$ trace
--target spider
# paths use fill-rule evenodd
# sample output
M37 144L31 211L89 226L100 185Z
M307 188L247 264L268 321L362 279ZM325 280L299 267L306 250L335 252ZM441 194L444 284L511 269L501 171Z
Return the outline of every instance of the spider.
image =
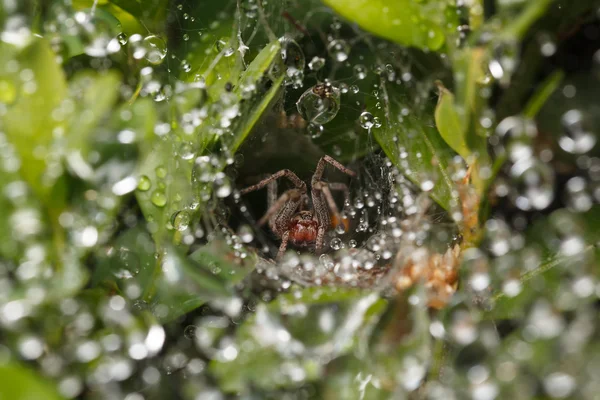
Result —
M264 216L258 221L258 225L262 226L268 221L270 229L281 241L277 256L279 260L284 253L289 242L298 247L314 247L317 254L322 253L325 235L333 220L334 225L344 221L341 217L331 192L333 190L339 190L344 192L346 199L350 196L347 185L342 183L329 183L321 180L327 163L353 178L357 174L326 154L320 160L312 177L311 186L312 207L305 208L309 202L306 184L298 176L288 169L282 170L241 191L242 195L268 186L268 209ZM295 187L284 192L281 196L277 199L277 180L285 176ZM330 219L330 210L334 217Z

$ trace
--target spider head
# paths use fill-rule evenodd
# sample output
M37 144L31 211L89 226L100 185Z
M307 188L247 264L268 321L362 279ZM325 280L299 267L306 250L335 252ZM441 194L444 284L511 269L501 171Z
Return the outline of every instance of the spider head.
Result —
M308 211L300 211L294 216L290 222L289 231L290 232L289 239L294 245L302 247L314 244L316 240L318 229L318 223L315 219L312 212Z

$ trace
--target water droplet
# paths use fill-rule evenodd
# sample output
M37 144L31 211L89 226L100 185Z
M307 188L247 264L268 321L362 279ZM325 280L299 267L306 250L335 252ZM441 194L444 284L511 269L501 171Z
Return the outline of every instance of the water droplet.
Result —
M497 136L492 138L492 142L495 152L499 155L507 153L511 160L515 162L531 156L533 152L530 143L532 138L537 135L537 128L535 122L532 120L518 116L513 116L503 119L498 125L495 132Z
M370 113L366 111L362 113L361 114L359 118L359 122L362 128L369 130L375 125L375 120L374 116Z
M285 70L285 84L295 86L301 84L303 78L304 68L306 63L304 54L300 46L292 39L288 37L283 37L279 39L281 46L281 56Z
M164 207L167 203L167 197L165 192L161 189L158 189L153 192L151 196L151 203L158 207Z
M183 60L180 65L181 65L181 69L185 72L190 72L191 70L191 66L187 60Z
M566 201L569 208L577 212L586 212L592 207L593 203L592 196L588 193L586 180L581 177L577 176L570 179L569 180L566 185Z
M315 56L309 63L308 65L311 70L313 71L317 71L324 67L325 63L325 59L324 58Z
M184 231L188 228L191 221L191 217L190 213L184 210L176 212L172 215L171 222L174 228L178 231Z
M493 49L493 56L489 62L488 67L491 75L503 85L507 85L510 81L512 75L517 65L519 57L518 56L519 47L517 41L506 41L504 42L500 42L495 45Z
M488 274L484 272L475 272L470 276L469 283L472 288L476 291L482 291L488 288L488 287L490 283L490 278Z
M157 65L161 63L166 56L167 52L167 48L166 44L163 39L157 36L153 35L148 35L143 41L143 45L145 49L145 56L146 60L152 64Z
M192 143L188 142L183 142L179 147L179 152L178 150L179 157L185 160L190 160L194 158L195 156L194 147Z
M319 124L312 122L310 123L309 123L307 127L307 131L311 137L311 138L315 139L319 138L322 134L324 130L323 126Z
M340 238L333 238L330 243L330 247L334 250L338 250L342 248L343 244Z
M533 209L542 210L549 206L554 198L554 172L548 164L544 163L536 158L528 158L514 164L510 171L513 183L512 190L513 188L512 197L515 205L522 210L529 210Z
M423 191L427 192L431 191L434 187L435 185L434 181L427 179L422 181L420 186Z
M194 339L196 335L196 331L197 327L194 325L188 325L184 330L184 336L188 339Z
M125 46L128 42L129 38L127 34L125 33L120 33L117 35L117 39L119 43L121 46Z
M366 78L367 74L367 69L364 65L360 64L358 64L354 66L353 69L354 74L357 79L362 80Z
M152 184L151 180L145 175L141 175L138 182L137 189L141 191L147 191L151 188Z
M315 86L305 91L296 103L298 111L305 120L321 125L331 121L337 114L340 108L340 90L327 82Z
M238 230L238 235L244 244L245 243L251 243L254 239L254 235L252 229L249 225L245 224L243 226L242 224Z
M351 257L343 257L341 261L335 265L334 269L334 273L340 278L344 281L349 281L355 277L356 273L356 269L353 264Z
M84 45L84 52L91 57L105 57L108 55L120 50L120 44L116 38L117 34L114 30L114 25L112 25L112 21L107 18L100 17L101 14L93 14L88 12L80 11L75 14L75 21L80 28L79 33L81 40ZM113 44L110 42L116 39Z
M327 49L334 59L339 62L342 62L347 60L349 56L350 50L350 45L344 40L339 39L337 40L332 40L327 47Z
M590 118L580 111L575 109L568 111L561 117L561 123L563 128L564 134L559 140L559 144L562 149L570 153L577 154L582 154L591 150L595 145L597 140L596 136L590 128L591 122Z
M167 170L166 168L162 166L158 166L155 170L156 176L161 179L163 179L165 178L167 174Z
M228 197L232 192L232 188L231 184L229 180L223 173L217 175L215 179L216 193L217 197L222 198Z

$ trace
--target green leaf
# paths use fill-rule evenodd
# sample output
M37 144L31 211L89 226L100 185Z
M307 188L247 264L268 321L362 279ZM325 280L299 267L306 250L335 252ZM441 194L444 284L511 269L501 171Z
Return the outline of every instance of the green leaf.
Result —
M0 385L0 399L21 400L33 400L37 399L56 400L63 398L58 394L54 385L36 373L29 369L15 364L0 364L0 376L2 376L2 385Z
M253 271L257 261L257 257L255 253L251 252L243 260L236 257L223 239L214 239L188 256L189 259L199 265L204 269L210 272L229 287L231 287L245 279L249 273Z
M279 92L285 76L284 72L279 78L274 79L271 86L265 94L255 94L246 107L250 110L245 112L238 124L234 137L232 149L235 152L247 137L266 110L272 105L274 100ZM264 48L255 58L242 75L236 88L236 94L242 99L244 88L250 85L257 85L266 75L273 64L280 59L281 46L279 41L273 41Z
M148 179L152 184L149 190L136 190L136 197L148 224L148 228L152 234L156 243L162 243L174 232L170 222L175 213L180 211L191 212L185 210L190 204L194 196L191 176L194 160L185 160L177 156L181 142L176 133L172 133L155 143L153 150L144 157L138 169L139 179Z
M387 387L382 387L380 381L374 378L369 367L368 363L352 354L349 354L333 360L327 365L326 373L327 379L320 380L321 386L318 398L329 399L352 400L388 400L392 398L398 398L397 393L395 393Z
M56 57L47 41L43 39L35 39L33 43L17 54L11 46L4 44L0 44L0 51L3 56L2 69L6 66L12 55L19 64L21 70L30 70L33 78L25 84L16 74L9 75L4 70L0 70L0 76L4 77L5 83L11 85L15 91L14 101L9 107L3 118L4 129L10 142L15 146L21 160L21 166L20 173L41 200L47 202L51 200L56 204L60 204L64 199L56 198L50 199L48 195L51 191L56 180L45 174L48 160L54 157L51 149L56 129L64 126L63 122L53 116L53 111L57 109L67 94L67 86L62 68L56 61Z
M119 73L115 71L110 71L104 74L100 74L92 71L82 71L73 77L69 83L69 98L74 107L68 132L68 142L69 152L67 156L67 160L72 169L83 179L90 179L92 170L86 162L92 145L93 134L98 125L113 107L119 96L119 89L121 81Z
M268 76L270 70L276 61L280 61L279 55L281 50L281 46L278 39L265 46L239 78L234 79L233 83L237 83L232 94L231 104L226 104L229 109L238 109L240 115L233 120L232 135L223 140L231 151L235 152L247 137L261 117L270 107L278 94L285 76L285 72L274 78ZM217 139L217 135L214 131L214 127L219 125L222 110L217 106L217 111L212 113L202 125L200 134L201 140L200 148L204 150L210 148ZM219 89L221 95L224 89L214 85L207 90ZM215 102L220 101L215 98Z
M546 11L549 6L554 0L536 0L527 2L525 7L522 12L520 12L518 16L511 21L507 25L502 31L502 35L519 39L523 38L531 25L539 19Z
M163 322L167 322L187 313L205 303L213 300L228 299L234 296L233 286L237 281L230 275L225 276L226 270L229 274L234 268L224 257L232 257L231 253L224 253L218 258L209 250L195 255L199 262L185 256L183 250L172 246L166 246L161 261L159 276L154 283L155 289L149 292L152 296L152 302L167 306L169 311L166 315L156 315ZM235 268L236 273L240 273L237 278L242 278L241 268ZM253 267L245 269L249 273ZM224 270L218 270L220 264Z
M445 36L442 28L444 20L444 10L446 2L433 0L417 2L410 0L396 0L392 2L384 0L356 0L351 2L344 0L322 0L325 4L329 6L342 16L356 23L364 29L377 35L403 45L436 50L444 44Z
M455 98L453 94L440 83L438 83L439 91L439 96L437 106L435 112L435 120L438 131L442 137L449 146L466 160L469 160L471 152L466 142L467 126L464 121L460 118L455 106Z
M536 91L526 104L523 111L523 116L531 119L535 118L544 105L556 90L564 78L564 72L557 70L545 79L538 87Z
M438 81L439 97L435 112L435 121L439 132L449 146L453 148L470 166L474 166L471 175L474 184L481 195L485 189L485 184L480 177L479 168L488 166L490 161L487 149L486 133L481 131L479 122L486 100L479 95L484 75L483 67L484 51L480 48L465 48L454 53L454 79L456 96Z
M106 286L124 293L128 286L134 283L139 287L142 293L140 298L147 303L155 306L159 304L168 307L168 314L157 316L164 322L171 320L192 310L208 301L234 296L234 286L245 278L254 268L257 258L251 253L243 261L235 258L231 250L223 239L216 238L186 257L183 250L170 245L165 245L161 258L155 258L156 248L150 236L142 228L133 228L120 235L109 249L100 250L97 254L99 260L92 279L93 287Z
M119 7L135 17L152 32L155 33L165 28L164 24L164 20L168 10L168 0L110 0L111 3Z
M115 284L123 291L131 276L139 286L143 293L148 293L153 285L153 281L156 277L158 263L154 255L156 250L153 242L150 236L141 228L132 228L121 234L114 240L111 248L98 250L96 255L98 258L98 264L94 271L91 282L92 286L98 286L102 284Z
M402 116L401 109L408 104L408 100L399 85L381 80L379 88L379 100L383 106L379 108L373 105L374 114L380 119L382 126L372 130L373 135L389 159L414 183L420 187L423 182L431 181L436 182L429 195L440 205L448 211L458 201L455 186L449 175L447 168L450 161L454 157L454 153L427 119L427 115L418 113L411 113L407 116Z

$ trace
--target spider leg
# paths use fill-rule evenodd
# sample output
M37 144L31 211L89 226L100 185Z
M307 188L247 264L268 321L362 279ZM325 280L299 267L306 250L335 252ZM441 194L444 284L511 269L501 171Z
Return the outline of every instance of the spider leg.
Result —
M324 170L327 164L332 166L344 173L352 177L356 176L355 172L345 167L340 163L331 157L325 154L318 163L312 178L312 184L313 184L321 180Z
M270 207L276 202L277 198L278 188L277 182L278 181L274 180L267 185L267 191L268 189L267 196L267 200L268 208L272 208Z
M318 224L317 236L315 244L315 250L316 254L320 254L323 249L323 244L326 230L329 228L330 220L329 210L322 191L319 182L315 182L311 190L311 194L313 202L314 214Z
M277 256L277 260L281 259L281 258L284 254L287 248L288 241L289 237L289 231L285 231L287 232L284 232L281 238L282 241L281 242L278 252Z
M285 177L291 181L297 189L303 193L306 193L306 184L291 171L287 169L279 171L272 175L262 180L256 184L248 187L240 191L240 194L244 194L261 189L268 185L272 182L282 177Z
M317 236L315 244L315 251L316 255L320 255L323 249L324 245L324 241L326 229L324 226L320 226L317 232Z
M258 221L258 225L260 226L264 225L268 220L271 225L281 218L281 211L291 209L293 203L294 205L292 212L295 212L299 204L302 199L302 194L300 190L296 189L290 189L282 194L276 201L269 206L269 208L263 217ZM287 203L291 203L289 207L285 207Z
M329 209L333 213L336 218L336 221L341 222L342 218L340 214L337 206L331 192L330 185L326 182L320 181L313 184L313 188L321 191Z

